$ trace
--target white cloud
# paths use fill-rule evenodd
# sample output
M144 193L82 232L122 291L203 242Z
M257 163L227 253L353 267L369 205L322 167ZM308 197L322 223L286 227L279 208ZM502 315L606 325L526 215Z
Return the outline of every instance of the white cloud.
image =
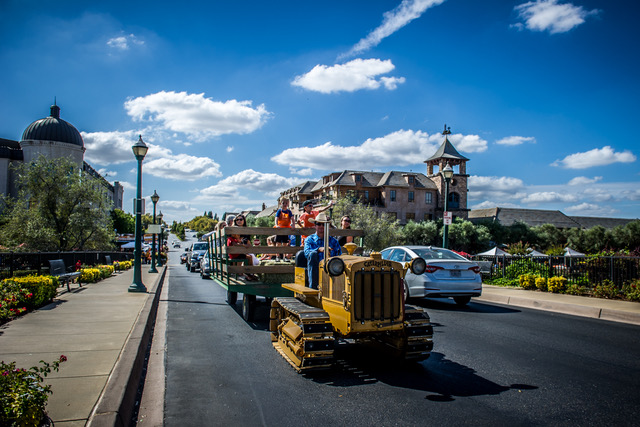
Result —
M149 134L145 131L115 131L111 132L92 132L94 133L81 132L85 147L85 159L89 164L109 165L135 161L135 158L132 151L132 147L138 140L141 134ZM143 136L143 140L149 148L145 160L161 157L171 156L171 150L150 142L161 136L155 135L148 138Z
M227 152L229 153L233 151L234 149L234 147L232 146L227 146L226 151Z
M383 86L389 90L395 90L398 84L404 83L404 77L383 77L376 79L377 75L390 73L395 67L390 60L370 59L356 59L344 64L338 64L333 66L317 65L309 72L300 76L296 76L291 84L309 90L325 93L331 93L343 91L350 92L363 89L374 90Z
M565 157L564 159L555 161L551 166L559 166L570 169L584 169L596 166L603 166L615 163L630 163L636 161L636 156L628 150L621 152L615 152L612 147L606 146L600 149L595 149L585 152L572 154Z
M579 216L610 216L615 214L619 212L619 211L613 208L608 207L604 207L594 204L585 202L578 205L571 206L564 209L569 213Z
M367 170L389 166L402 166L420 163L432 156L443 141L442 135L438 134L429 135L426 131L400 130L378 138L368 139L358 146L341 146L333 145L330 141L318 146L287 149L270 159L282 165L293 167L309 168L322 170L363 169ZM449 135L449 140L462 151L485 151L487 143L476 135L458 135Z
M385 38L391 35L415 19L419 18L425 11L431 7L436 6L444 2L444 0L403 0L402 3L392 10L384 13L384 17L381 25L369 33L366 37L362 39L346 53L340 56L340 58L355 56L376 46Z
M144 41L139 39L133 34L121 36L111 38L107 41L107 45L111 48L122 51L129 50L132 45L144 45L145 43Z
M136 190L136 185L131 183L127 181L119 181L121 185L122 185L124 190L131 191L135 194Z
M199 157L183 154L177 154L145 161L144 166L144 172L162 178L189 181L195 181L206 177L213 176L217 177L222 175L219 169L221 166L208 157Z
M516 204L511 203L502 201L498 202L495 202L490 200L486 200L481 203L473 205L469 208L474 209L486 209L498 207L509 208L520 208L520 206Z
M456 134L454 135L450 135L448 139L452 142L459 151L467 152L468 153L483 152L487 150L487 141L482 139L477 135L466 135Z
M162 91L154 94L127 100L124 105L129 115L136 121L151 121L156 126L161 126L167 130L184 133L198 140L232 133L245 134L253 132L261 127L271 115L262 104L253 109L251 101L228 100L224 102L216 101L209 98L205 98L203 93L199 94L189 94L185 92Z
M303 168L299 169L293 168L289 168L290 173L294 175L305 176L309 176L313 174L313 169L311 168Z
M201 190L197 200L227 200L235 202L243 201L248 202L247 198L241 195L241 190L249 190L263 192L271 194L279 195L279 192L289 188L299 183L299 178L288 178L272 173L262 173L251 169L247 169L221 180L216 184Z
M523 144L527 142L535 143L536 141L534 137L511 136L497 140L495 144L512 146L519 145Z
M576 202L580 199L576 194L572 194L553 192L536 192L532 193L521 199L521 203L529 203L533 204L544 203L569 202Z
M557 0L535 0L519 5L514 8L520 18L524 19L524 26L531 31L548 31L552 34L566 32L584 23L587 16L599 14L599 10L595 9L590 11L585 10L582 6L576 6L570 3L559 4ZM515 26L522 29L523 23L515 24Z
M595 183L602 180L602 176L597 176L593 178L583 177L585 176L579 176L581 177L576 177L572 179L568 182L568 185L573 186L586 185Z
M474 191L506 191L511 192L520 190L525 187L522 180L518 178L508 177L484 176L474 176L469 177L469 187Z
M112 178L116 176L117 176L118 173L116 171L112 171L108 170L105 168L101 168L96 171L103 177L106 178Z
M174 210L172 211L179 210L190 210L191 206L189 202L184 201L168 200L163 200L161 199L158 204L158 208L163 209Z
M519 178L507 177L485 176L474 176L469 176L468 188L469 186L469 200L493 199L502 201L498 205L494 204L493 206L505 206L505 200L515 200L525 196L524 190L525 188L524 182Z

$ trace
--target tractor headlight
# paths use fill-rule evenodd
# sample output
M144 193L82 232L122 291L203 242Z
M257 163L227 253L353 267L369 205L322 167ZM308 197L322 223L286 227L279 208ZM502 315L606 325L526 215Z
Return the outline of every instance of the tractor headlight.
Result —
M418 275L419 275L423 274L426 270L426 262L423 258L419 257L415 258L411 261L411 263L410 268L413 274Z
M345 265L342 259L337 257L334 257L329 260L325 266L325 270L332 276L337 276L342 275L345 269Z

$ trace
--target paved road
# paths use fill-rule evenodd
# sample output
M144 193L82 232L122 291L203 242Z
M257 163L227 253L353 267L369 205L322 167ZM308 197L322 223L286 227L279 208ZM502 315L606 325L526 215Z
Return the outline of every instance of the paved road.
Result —
M258 307L257 318L265 319L248 325L240 316L240 302L235 308L225 304L225 291L214 283L186 270L174 256L171 261L167 298L165 426L251 425L287 426L354 425L636 425L640 410L637 382L640 377L640 327L533 310L508 308L489 304L471 303L468 308L460 309L448 301L423 303L435 326L434 349L431 359L419 364L404 366L362 348L340 346L340 360L335 371L313 376L299 375L273 350L266 330L267 306Z

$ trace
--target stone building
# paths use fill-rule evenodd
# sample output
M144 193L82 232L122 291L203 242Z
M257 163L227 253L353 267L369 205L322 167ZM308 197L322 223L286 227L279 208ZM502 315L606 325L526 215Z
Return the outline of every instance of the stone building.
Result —
M448 139L450 131L445 128L444 141L435 154L425 161L427 165L427 175L421 173L400 171L374 172L351 170L330 173L318 181L308 181L282 192L279 199L286 198L290 199L293 212L301 211L301 205L307 200L312 200L317 204L323 204L331 200L351 194L380 214L386 213L396 217L402 225L411 220L417 221L431 220L443 217L445 190L445 182L440 172L448 163L454 170L454 177L450 180L448 206L454 217L467 218L469 209L467 209L467 185L466 162L470 160L460 155Z
M41 155L51 158L67 157L77 164L78 168L98 179L106 189L113 202L113 208L122 209L124 187L116 180L112 185L84 160L85 149L83 140L77 129L71 124L60 118L60 107L55 104L51 106L51 116L34 121L25 130L20 141L5 139L0 139L0 193L15 197L17 193L12 165L33 162Z

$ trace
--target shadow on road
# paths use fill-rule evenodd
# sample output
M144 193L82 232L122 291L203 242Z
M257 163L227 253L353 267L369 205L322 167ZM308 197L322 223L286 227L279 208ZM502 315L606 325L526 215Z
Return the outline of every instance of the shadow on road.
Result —
M427 310L432 309L439 310L443 310L451 312L465 312L476 313L499 314L508 314L522 311L521 310L477 302L472 301L472 302L465 306L458 306L452 299L442 298L437 299L428 299L410 300L407 304L421 307Z
M437 402L447 402L454 401L456 397L466 397L486 395L496 395L512 389L523 390L535 390L538 386L523 384L500 385L478 375L475 370L448 359L441 353L434 352L427 361L416 363L401 363L389 357L373 355L369 348L352 344L338 350L336 355L337 363L333 371L320 372L308 375L312 380L324 384L339 387L356 386L378 382L382 382L391 386L425 391L425 399Z

